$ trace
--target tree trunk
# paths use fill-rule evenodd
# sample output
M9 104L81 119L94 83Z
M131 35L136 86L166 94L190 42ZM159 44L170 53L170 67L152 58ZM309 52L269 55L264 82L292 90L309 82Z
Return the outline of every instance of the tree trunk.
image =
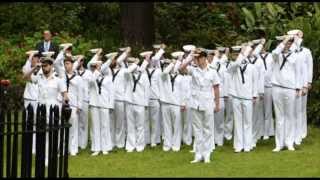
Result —
M141 3L135 2L131 2L127 3L120 3L121 23L121 32L124 44L126 45L135 46L142 46L146 48L150 48L154 40L154 20L153 13L154 7L153 2L145 2Z

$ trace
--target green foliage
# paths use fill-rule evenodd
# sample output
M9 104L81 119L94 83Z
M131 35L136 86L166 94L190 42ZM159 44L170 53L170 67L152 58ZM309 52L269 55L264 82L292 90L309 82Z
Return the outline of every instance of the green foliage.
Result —
M37 32L30 36L17 36L13 38L8 39L2 38L0 40L0 75L1 79L3 78L7 78L11 80L13 84L22 84L25 82L22 78L22 68L28 56L24 53L29 50L35 49L35 45L41 40L41 32ZM72 36L66 32L61 31L59 35L53 38L53 42L58 44L62 43L69 42L74 44L73 54L83 54L89 56L88 50L92 48L97 48L97 41L88 40L81 36L80 35L76 36Z

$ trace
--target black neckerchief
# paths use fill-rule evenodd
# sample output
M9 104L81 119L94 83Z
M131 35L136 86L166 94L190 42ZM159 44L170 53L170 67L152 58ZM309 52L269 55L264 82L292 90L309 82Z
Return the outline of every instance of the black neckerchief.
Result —
M257 59L256 55L255 57L254 55L254 59L255 60L251 61L251 58L248 57L248 59L251 64L255 64L255 63Z
M286 62L288 57L292 54L291 52L287 54L287 56L284 55L284 53L282 53L283 61L280 67L280 69L281 71Z
M217 71L218 73L221 67L221 65L218 61L217 64L218 68L217 66Z
M162 71L163 72L164 65L165 64L160 61L161 72Z
M127 62L124 62L126 68L128 68L128 66Z
M176 73L173 77L171 73L170 75L170 79L172 87L172 93L174 90L174 86L175 80L178 74Z
M73 75L69 78L66 72L66 80L67 88L67 92L69 92L69 88L70 82L76 75L74 72Z
M246 69L248 64L245 64L242 68L240 65L240 69L242 81L243 85L245 83L244 74L244 73Z
M261 59L262 59L264 64L265 70L267 70L266 59L269 54L270 53L266 53L266 54L264 57L261 53L260 55Z
M152 76L156 69L153 69L150 74L150 71L149 73L148 67L146 70L148 75L150 86L151 84L151 80Z
M230 61L227 61L226 66L227 69L230 64Z
M79 70L77 71L78 75L82 77L85 72L85 69L81 74Z
M294 52L298 53L296 52L300 52L304 49L301 47Z
M137 80L135 77L133 73L132 74L133 81L134 83L133 92L135 92L136 88L136 86L141 77L142 74L139 70L139 74Z
M98 86L99 90L99 94L101 94L101 88L104 78L103 76L100 80L100 82L97 78L96 82Z
M114 70L115 69L111 68L112 76L112 82L114 82L114 81L120 70L119 68L118 71L114 72Z

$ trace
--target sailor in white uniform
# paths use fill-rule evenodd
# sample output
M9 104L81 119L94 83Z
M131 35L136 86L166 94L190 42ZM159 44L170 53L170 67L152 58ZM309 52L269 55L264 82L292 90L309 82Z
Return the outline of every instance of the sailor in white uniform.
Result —
M190 53L183 64L180 67L180 72L186 72L192 76L192 85L190 108L192 108L192 113L193 121L192 123L195 136L195 159L190 163L196 163L204 160L205 163L209 163L212 149L212 145L208 142L213 141L212 126L214 119L214 112L219 110L220 107L219 102L219 78L216 72L209 69L206 58L208 56L205 52L197 50L192 50L196 53ZM194 60L196 61L197 67L187 66ZM178 63L182 63L179 60Z

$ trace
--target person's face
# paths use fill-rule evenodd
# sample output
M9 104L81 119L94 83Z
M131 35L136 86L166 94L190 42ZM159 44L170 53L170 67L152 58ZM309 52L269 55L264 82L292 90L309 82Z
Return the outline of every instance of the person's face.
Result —
M293 42L290 40L285 44L285 46L284 50L287 51L289 50Z
M32 56L31 65L32 67L36 66L37 62L38 64L40 60L39 57L34 56L33 58Z
M231 58L232 60L236 60L236 58L237 58L239 53L236 52L232 52L231 54Z
M46 62L44 62L43 64L42 62L41 68L42 66L42 70L45 75L47 75L51 72L52 68L52 64L50 64Z
M72 72L73 67L73 63L69 61L65 61L64 63L65 69L67 72Z
M196 63L197 61L197 65L200 66L205 64L206 62L206 57L202 56L200 57L198 57Z
M50 41L52 37L51 33L47 31L43 33L44 40L46 41Z
M84 59L82 59L79 61L79 65L82 67L84 67Z

